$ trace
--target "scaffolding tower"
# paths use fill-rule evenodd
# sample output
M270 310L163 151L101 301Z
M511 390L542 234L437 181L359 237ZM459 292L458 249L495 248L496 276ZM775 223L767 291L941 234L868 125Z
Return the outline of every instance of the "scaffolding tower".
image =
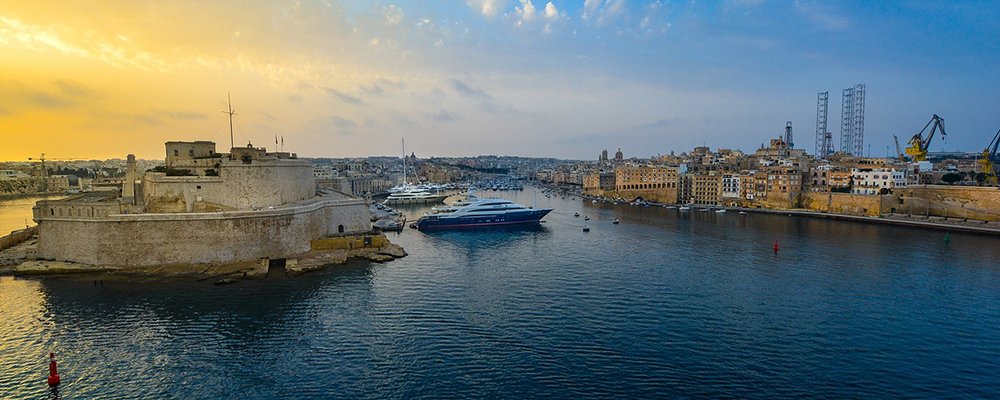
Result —
M788 147L790 149L794 147L793 142L792 121L787 121L786 124L784 136L784 140Z
M858 84L851 88L843 89L842 98L841 143L841 151L858 156L864 156L864 142L863 138L864 128L865 88L865 84Z
M817 111L815 145L815 153L817 158L823 159L828 157L833 153L832 144L830 141L831 135L827 130L828 102L829 92L819 92L817 98Z

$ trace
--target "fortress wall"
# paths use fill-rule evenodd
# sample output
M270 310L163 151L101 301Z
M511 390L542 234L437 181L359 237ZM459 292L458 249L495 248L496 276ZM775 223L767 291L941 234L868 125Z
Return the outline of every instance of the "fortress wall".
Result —
M303 205L256 211L207 213L111 215L103 219L73 218L46 218L39 223L39 258L99 265L134 267L185 264L229 263L256 260L263 258L284 258L296 256L310 251L311 240L338 233L341 224L345 233L369 231L370 227L367 207L363 200L321 200Z
M223 192L225 196L215 203L241 210L246 210L279 205L307 199L315 195L316 186L311 164L303 161L279 160L281 161L263 161L252 164L226 163L221 168L220 176L223 180Z

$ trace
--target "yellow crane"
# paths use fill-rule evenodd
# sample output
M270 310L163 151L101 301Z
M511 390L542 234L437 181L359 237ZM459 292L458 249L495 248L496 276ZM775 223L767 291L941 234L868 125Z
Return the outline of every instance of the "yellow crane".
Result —
M902 151L899 143L897 135L893 135L895 146L897 156L900 162L901 161L906 161L906 157Z
M998 130L990 144L984 149L978 162L980 166L980 171L986 175L986 183L991 186L997 185L998 181L998 169L995 165L1000 164L1000 155L997 154L998 146L1000 146L1000 130Z
M40 176L42 179L41 183L42 187L41 188L42 192L48 192L48 180L46 179L48 176L48 172L45 164L47 160L54 161L63 161L82 160L78 158L46 158L45 153L41 153L40 157L36 158L30 157L27 159L30 161L40 161L40 167L41 169Z
M908 142L909 146L905 150L906 154L909 155L912 161L917 162L926 160L930 144L936 131L940 130L942 136L946 136L944 125L944 120L935 114L922 130L913 136ZM922 136L929 126L931 129L926 139Z

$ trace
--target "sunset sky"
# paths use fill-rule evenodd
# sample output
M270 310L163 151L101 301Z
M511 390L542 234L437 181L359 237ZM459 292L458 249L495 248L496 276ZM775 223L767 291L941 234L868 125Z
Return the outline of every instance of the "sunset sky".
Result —
M697 145L751 150L783 131L786 120L793 120L797 147L814 150L816 92L830 91L830 132L839 135L840 90L861 82L868 85L865 136L874 156L884 156L894 133L903 140L922 128L934 113L945 119L949 135L931 150L982 150L1000 126L1000 6L997 2L743 1L509 0L427 1L0 1L0 160L22 160L43 153L53 158L162 157L164 140L215 140L223 152L230 146L225 97L231 92L236 115L236 141L274 148L274 135L283 135L286 149L303 155L336 157L399 154L400 137L420 157L491 154L595 159L601 150L621 148L628 157L687 151Z

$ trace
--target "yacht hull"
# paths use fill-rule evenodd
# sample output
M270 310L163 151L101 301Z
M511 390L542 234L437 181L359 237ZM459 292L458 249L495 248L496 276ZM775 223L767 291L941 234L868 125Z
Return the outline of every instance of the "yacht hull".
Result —
M453 217L445 215L439 216L430 215L420 218L416 223L416 228L421 231L455 229L463 229L492 226L504 226L535 225L539 224L540 220L552 210L550 209L531 209L531 210L514 213L510 213L493 215L484 215Z

